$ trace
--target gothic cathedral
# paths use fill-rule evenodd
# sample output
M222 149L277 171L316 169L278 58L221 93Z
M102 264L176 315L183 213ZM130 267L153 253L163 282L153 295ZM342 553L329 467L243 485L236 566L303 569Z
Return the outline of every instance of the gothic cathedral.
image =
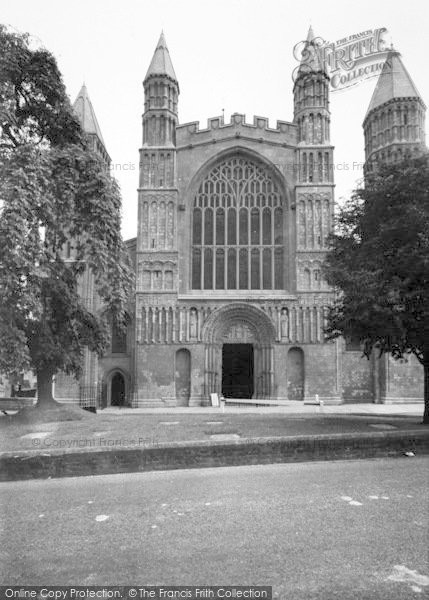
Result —
M137 274L135 294L130 300L131 316L126 338L113 332L110 352L97 362L89 356L84 381L94 387L89 400L101 407L116 405L148 407L209 405L211 392L221 394L226 398L261 404L280 404L288 401L337 403L350 402L403 402L423 399L422 368L413 360L401 364L386 356L368 361L350 339L325 342L323 330L328 306L333 302L334 293L324 281L321 269L334 212L334 189L333 148L330 139L329 78L321 65L299 70L293 89L294 121L278 121L274 130L262 116L247 124L244 115L235 112L227 124L221 116L209 119L205 129L195 122L178 124L179 83L162 33L143 83L144 107L139 169L137 237L126 242ZM424 105L397 52L389 53L393 68L380 76L364 122L367 169L377 160L397 160L403 153L420 151L424 144ZM101 152L107 154L93 108L85 89L74 104L85 128ZM57 378L56 397L61 400L77 393L70 380Z

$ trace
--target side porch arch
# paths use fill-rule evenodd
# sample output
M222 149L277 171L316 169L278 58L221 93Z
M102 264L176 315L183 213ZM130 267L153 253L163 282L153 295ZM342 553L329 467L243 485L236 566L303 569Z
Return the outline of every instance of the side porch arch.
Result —
M130 403L130 376L128 372L119 367L114 367L105 374L103 378L102 390L101 407L104 408L114 406L120 407L123 406L128 406Z

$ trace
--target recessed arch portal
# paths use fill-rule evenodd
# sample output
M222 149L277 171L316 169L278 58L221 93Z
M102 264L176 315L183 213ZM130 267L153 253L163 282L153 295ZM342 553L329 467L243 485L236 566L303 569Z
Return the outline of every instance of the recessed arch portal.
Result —
M240 387L247 390L247 395L256 398L265 398L272 397L274 393L273 345L275 337L275 328L269 317L260 309L252 305L243 303L234 303L214 310L204 324L202 332L202 338L205 343L205 395L207 399L210 393L222 393L226 389L230 390L234 387L231 379L236 363L240 365ZM252 380L244 381L246 374ZM237 355L237 361L233 359L234 351ZM230 362L224 364L226 360Z

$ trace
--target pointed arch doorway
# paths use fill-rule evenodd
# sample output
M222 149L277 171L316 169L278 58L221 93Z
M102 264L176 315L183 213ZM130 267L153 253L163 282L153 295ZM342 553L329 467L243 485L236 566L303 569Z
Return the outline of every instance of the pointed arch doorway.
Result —
M116 367L104 375L102 383L102 391L101 406L105 408L110 407L120 407L127 406L128 402L130 386L130 378L128 373L120 368Z
M126 389L124 376L119 372L115 372L111 380L111 385L110 402L111 406L116 406L120 407L125 405L125 395Z

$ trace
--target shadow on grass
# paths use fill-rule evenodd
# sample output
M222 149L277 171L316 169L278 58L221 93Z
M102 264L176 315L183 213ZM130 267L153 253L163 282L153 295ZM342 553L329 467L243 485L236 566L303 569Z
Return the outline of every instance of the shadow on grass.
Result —
M92 420L97 418L95 414L75 405L71 406L66 406L58 402L54 401L45 405L38 405L30 407L25 407L21 409L14 415L4 415L0 420L0 428L7 427L13 425L29 425L41 423Z

